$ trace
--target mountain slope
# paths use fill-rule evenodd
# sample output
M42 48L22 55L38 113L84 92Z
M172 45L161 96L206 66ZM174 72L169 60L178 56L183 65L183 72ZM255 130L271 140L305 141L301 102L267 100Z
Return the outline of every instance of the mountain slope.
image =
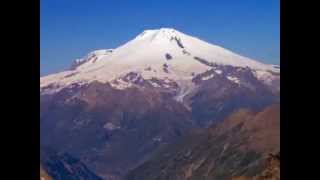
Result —
M142 165L129 173L125 179L135 180L136 179L142 180L146 179L187 180L195 180L224 179L239 178L258 176L262 177L266 174L274 173L274 170L267 170L268 164L268 157L270 153L274 154L280 152L280 134L279 105L275 105L265 109L259 113L255 113L245 110L241 110L233 114L225 120L205 130L198 130L194 131L174 144L169 145L160 150L151 158Z
M84 87L83 86L76 88L63 90L54 95L42 96L40 134L41 132L41 144L60 150L58 151L68 152L78 157L92 169L99 173L99 175L107 177L117 175L121 175L144 159L147 155L161 144L167 143L176 137L178 137L187 129L193 126L190 113L183 105L173 100L170 96L171 95L161 91L151 90L140 91L139 89L133 88L124 91L113 89L110 85L96 82Z
M201 125L207 126L214 122L224 119L226 116L240 108L246 108L258 111L271 104L277 102L280 100L278 95L262 82L257 79L250 68L246 68L230 66L216 66L218 65L212 67L212 69L194 77L193 82L199 87L191 93L187 95L184 99L192 109L192 117Z

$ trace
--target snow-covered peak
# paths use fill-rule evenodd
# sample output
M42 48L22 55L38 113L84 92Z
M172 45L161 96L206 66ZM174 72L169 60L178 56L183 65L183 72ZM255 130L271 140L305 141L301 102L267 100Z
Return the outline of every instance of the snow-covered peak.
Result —
M155 37L166 38L170 40L170 39L175 37L184 36L185 34L172 28L162 28L158 29L155 29L145 30L136 37L135 39L143 39L147 37L152 37L152 39L155 39Z
M242 67L246 67L247 66L255 69L277 71L278 68L276 68L272 65L268 65L258 62L246 57L241 56L219 46L208 43L198 38L190 36L172 28L161 28L159 29L155 29L145 30L133 39L125 44L115 49L100 50L92 52L85 58L83 58L81 62L86 61L92 57L99 58L106 55L115 56L111 59L121 58L122 59L128 58L129 56L133 59L138 58L137 62L138 61L145 61L143 60L151 55L150 60L159 58L159 57L163 58L164 54L177 54L176 56L180 57L182 53L184 59L187 54L190 57L197 57L205 60L211 63L226 65L230 65ZM87 64L93 64L89 62L83 67L87 67Z
M54 84L62 88L73 83L87 83L93 81L111 82L115 79L131 72L138 72L145 79L150 79L154 78L163 79L170 79L178 82L190 82L194 74L199 74L209 70L212 64L225 65L229 65L239 67L247 67L262 72L280 72L280 69L272 65L264 64L246 57L241 56L219 46L208 43L200 39L193 37L171 28L160 28L162 29L145 30L133 39L119 47L114 49L107 49L94 51L90 53L85 57L77 61L71 70L56 74L40 78L41 83L41 87L45 87Z

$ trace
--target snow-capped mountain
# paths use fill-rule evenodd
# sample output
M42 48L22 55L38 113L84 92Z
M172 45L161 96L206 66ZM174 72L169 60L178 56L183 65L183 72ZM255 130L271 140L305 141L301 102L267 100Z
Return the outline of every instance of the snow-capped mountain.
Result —
M280 66L264 64L236 54L219 46L213 45L175 30L166 28L155 30L146 30L132 40L117 48L93 51L83 58L75 61L69 70L46 76L40 78L40 119L41 145L53 148L58 152L67 152L78 158L96 174L105 179L119 179L132 169L144 162L156 149L179 138L192 128L207 127L216 122L222 121L230 114L240 108L248 108L256 111L279 101L280 85Z
M274 65L264 64L259 62L236 54L219 46L213 45L194 37L190 36L171 28L163 28L154 30L145 30L132 40L121 46L115 49L109 49L93 51L83 58L75 61L70 70L50 75L40 78L40 83L41 93L51 93L56 92L72 84L86 84L93 81L108 82L115 88L121 89L130 87L133 85L120 79L129 73L134 72L147 81L154 78L178 83L180 87L187 89L192 89L194 85L191 80L197 75L205 72L211 69L213 65L228 65L236 67L248 67L253 70L257 78L268 84L272 83L274 76L271 74L280 72L279 66ZM160 86L153 82L152 86ZM236 77L229 77L235 81Z

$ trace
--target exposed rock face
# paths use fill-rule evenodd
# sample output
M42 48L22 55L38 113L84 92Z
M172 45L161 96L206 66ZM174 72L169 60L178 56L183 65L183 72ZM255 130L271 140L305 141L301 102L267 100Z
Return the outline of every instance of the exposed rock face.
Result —
M260 179L272 177L279 177L280 170L277 162L278 156L268 157L270 153L275 153L280 152L280 133L279 106L275 105L265 109L258 113L245 110L241 110L235 113L223 121L205 130L195 130L174 144L164 147L153 155L151 159L129 173L125 179L132 180L156 179L177 180L196 180L201 179L205 180L218 179L239 179L247 178L252 179L256 178Z
M45 151L41 151L40 175L40 180L84 180L82 179L91 180L102 180L101 178L96 175L85 166L82 162L66 153L62 154L56 154L55 152L51 151L47 151L47 148Z

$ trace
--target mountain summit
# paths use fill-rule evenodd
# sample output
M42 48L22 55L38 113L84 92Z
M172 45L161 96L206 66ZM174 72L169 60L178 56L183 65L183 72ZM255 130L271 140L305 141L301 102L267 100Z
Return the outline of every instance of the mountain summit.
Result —
M227 65L237 67L247 67L251 68L259 79L272 79L271 73L280 73L279 66L264 64L259 62L236 54L219 46L210 44L197 38L190 36L171 28L160 28L162 29L148 30L144 31L130 41L115 49L109 49L93 51L83 58L75 61L70 70L46 76L40 78L41 93L49 93L56 92L74 83L85 84L95 81L106 82L111 82L131 72L137 73L145 79L150 79L154 78L163 79L167 79L167 81L174 81L183 86L192 86L191 82L194 77L211 69L215 65ZM114 87L123 88L131 85L121 83L122 85L111 83Z

